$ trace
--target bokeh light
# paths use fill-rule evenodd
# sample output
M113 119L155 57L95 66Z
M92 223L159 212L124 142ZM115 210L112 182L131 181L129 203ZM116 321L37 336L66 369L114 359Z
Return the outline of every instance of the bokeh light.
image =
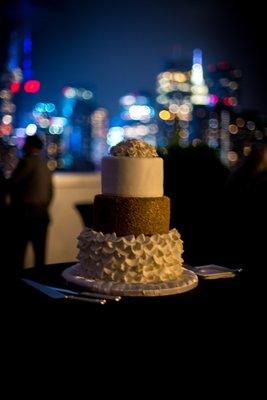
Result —
M52 103L48 103L46 104L45 105L45 109L47 113L52 113L54 112L56 108L54 104Z
M234 124L230 124L228 128L229 132L232 134L237 134L238 132L238 127Z
M248 156L249 155L251 151L251 147L249 146L244 146L243 150L243 154L246 156Z
M255 130L256 126L254 122L252 121L248 121L246 125L248 129L252 131Z
M209 103L211 106L215 106L218 102L219 101L219 97L217 96L215 95L217 94L210 94L209 97Z
M214 118L211 118L209 121L209 127L213 129L217 129L218 127L218 120Z
M179 72L175 72L173 75L174 80L175 80L180 83L186 82L187 78L187 76L183 73Z
M165 110L161 110L159 113L160 120L161 119L165 121L170 120L171 118L171 113L169 111Z
M56 160L48 160L47 162L47 166L49 170L54 171L57 167L58 164Z
M196 147L202 143L202 140L197 138L193 139L192 143L193 147Z
M115 145L124 139L124 130L122 127L116 126L111 128L110 127L107 137L107 143L109 146L113 146Z
M236 125L240 128L244 127L245 125L245 120L242 118L238 117L236 120Z
M93 93L89 90L83 90L82 95L81 93L81 97L85 100L89 100L93 97Z
M124 106L130 106L134 104L136 99L135 96L131 95L125 95L127 96L123 96L120 100L120 103Z
M3 124L7 125L11 123L13 118L12 117L11 115L7 114L8 115L4 115L2 118L2 120Z
M10 89L13 94L17 93L19 91L20 87L20 82L15 81L11 83Z
M31 136L35 135L35 134L37 131L37 125L32 123L30 125L29 123L26 127L25 131L26 135Z
M164 105L164 104L168 104L169 101L166 95L158 95L156 99L158 103Z
M170 112L175 114L179 112L179 105L174 103L173 103L169 106L169 110Z
M47 118L42 118L44 117L40 118L39 122L39 126L44 129L48 128L50 124L50 120Z
M233 163L237 162L238 158L238 154L234 151L229 151L227 155L228 160L232 163Z
M152 115L152 111L150 107L145 105L133 105L129 107L129 115L130 119L134 120L138 120L149 119Z
M70 99L75 97L76 95L76 89L72 87L65 87L63 90L63 94L65 97Z
M31 94L37 93L40 89L41 85L40 81L36 80L29 80L24 83L24 89L26 93L33 93Z

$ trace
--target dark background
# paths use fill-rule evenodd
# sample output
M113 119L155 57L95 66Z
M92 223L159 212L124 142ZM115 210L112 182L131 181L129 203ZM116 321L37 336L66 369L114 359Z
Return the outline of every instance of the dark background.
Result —
M129 1L117 0L86 1L80 0L29 0L1 1L1 50L0 61L2 68L5 60L9 34L12 29L28 25L32 26L34 78L42 80L42 100L55 101L59 98L63 85L80 84L91 86L96 93L98 103L110 110L112 115L118 110L118 98L129 91L140 89L154 92L156 76L163 67L165 61L175 55L181 59L191 57L192 49L198 47L202 48L204 65L222 60L228 60L243 70L243 91L242 102L244 107L266 112L266 68L265 15L264 8L258 0L245 4L238 1L206 1L142 0Z

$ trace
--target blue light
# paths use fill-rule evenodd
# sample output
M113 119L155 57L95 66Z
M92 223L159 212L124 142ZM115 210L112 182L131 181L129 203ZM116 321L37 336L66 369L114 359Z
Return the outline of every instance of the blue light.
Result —
M51 113L55 111L55 105L52 103L47 103L45 106L45 110L49 113Z
M24 69L28 69L31 68L32 62L31 64L31 59L28 58L24 60L23 63L23 67Z
M46 107L45 103L37 103L34 109L34 111L36 111L38 113L42 113L46 111Z
M198 64L202 65L202 50L200 49L194 49L193 52L193 64Z
M31 67L32 63L30 58L25 58L23 61L23 72L24 80L26 81L30 79L31 77Z
M146 105L148 104L148 100L146 96L137 96L136 99L136 104L139 105Z
M31 37L29 33L27 33L24 38L23 43L24 60L23 61L23 70L24 80L29 80L31 77L31 69L32 63L31 59L32 43Z
M72 115L73 110L73 106L69 104L64 104L63 109L62 107L62 112L63 116L68 118L69 117Z
M63 163L64 167L68 168L72 166L73 162L73 156L70 154L65 154L63 157Z
M10 42L8 58L7 67L9 71L11 71L18 67L18 37L16 32L13 32L11 35Z
M149 109L150 107L150 116L151 118L155 116L155 112L154 108L150 106Z
M25 54L30 54L32 49L32 42L31 38L29 34L27 34L24 39L23 45L24 53Z
M70 150L76 153L81 153L82 149L82 141L81 128L79 127L74 127L72 134L70 136Z

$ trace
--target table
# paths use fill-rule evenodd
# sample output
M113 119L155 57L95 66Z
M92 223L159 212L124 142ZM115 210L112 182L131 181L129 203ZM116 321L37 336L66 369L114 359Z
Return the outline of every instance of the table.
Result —
M153 335L162 331L176 337L175 342L181 333L192 336L208 335L214 338L224 335L235 338L243 334L245 324L254 325L249 322L251 309L247 307L247 284L249 278L244 272L234 278L214 280L199 280L199 285L191 291L178 295L153 298L124 298L119 302L108 302L104 306L97 304L56 300L50 298L19 280L16 282L15 289L16 295L13 304L13 313L7 312L10 318L17 321L16 325L27 330L27 336L35 335L37 331L46 337L54 338L57 334L60 341L63 335L76 336L83 335L85 342L93 335L104 340L112 334L117 338L127 335L144 337L144 340L153 340L145 333L149 331ZM62 271L76 262L49 265L39 270L31 269L23 271L23 278L32 279L39 282L59 287L67 287L61 275Z
M250 278L244 273L235 278L208 281L200 280L198 287L189 292L177 295L157 298L123 298L119 303L109 302L103 306L94 304L53 300L17 280L13 314L8 309L8 314L13 323L3 325L12 327L12 331L20 338L19 346L24 349L27 357L29 349L39 355L42 348L49 344L50 353L53 348L53 360L57 360L57 368L61 368L61 360L58 350L64 351L67 358L74 353L86 358L88 363L92 365L92 352L104 350L104 358L109 368L114 360L118 360L123 367L126 359L131 359L135 355L141 364L146 366L153 354L158 369L166 367L156 361L162 354L173 356L178 364L184 365L184 360L191 360L191 367L194 372L197 353L201 348L206 357L209 352L218 357L225 347L235 355L243 337L249 342L251 338L248 327L257 332L256 317L251 318L251 308L254 315L259 306L247 307L247 295L248 291L250 304L252 297L247 289ZM48 265L40 270L24 270L23 277L35 280L45 284L54 285L62 287L65 283L61 277L61 272L74 263ZM78 369L82 366L73 364L69 366ZM247 345L242 351L247 355ZM37 346L32 346L35 339ZM205 365L203 357L200 362Z

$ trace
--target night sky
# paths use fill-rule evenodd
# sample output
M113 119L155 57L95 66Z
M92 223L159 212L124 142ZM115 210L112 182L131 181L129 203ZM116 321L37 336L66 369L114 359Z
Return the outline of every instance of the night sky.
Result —
M130 1L114 0L85 1L79 0L41 0L30 2L34 5L23 15L17 1L9 1L5 18L11 18L12 23L6 24L8 28L30 21L33 31L33 61L34 77L42 81L42 101L57 101L62 87L66 85L82 85L92 87L99 105L108 108L112 115L117 114L119 97L130 91L143 90L154 92L156 75L163 69L165 61L172 58L174 46L182 49L175 54L182 59L191 57L192 49L198 47L202 49L204 65L222 60L228 60L242 69L244 74L242 102L245 108L251 108L266 112L266 67L264 60L266 49L264 29L264 12L257 0L248 5L241 6L238 1L214 1L134 0Z

